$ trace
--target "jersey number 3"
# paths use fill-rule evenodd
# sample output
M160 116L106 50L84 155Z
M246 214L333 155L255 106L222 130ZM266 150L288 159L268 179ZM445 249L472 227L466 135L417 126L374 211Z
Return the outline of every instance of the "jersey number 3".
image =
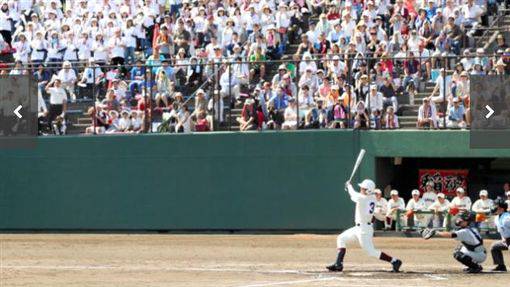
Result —
M375 203L373 202L371 202L369 206L370 207L369 212L371 214L373 214L375 209Z

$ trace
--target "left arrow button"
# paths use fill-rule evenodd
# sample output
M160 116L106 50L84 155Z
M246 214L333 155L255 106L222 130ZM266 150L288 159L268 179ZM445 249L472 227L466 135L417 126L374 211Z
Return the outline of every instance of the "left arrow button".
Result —
M22 118L22 116L19 111L22 109L22 105L20 105L14 110L14 114L20 119Z

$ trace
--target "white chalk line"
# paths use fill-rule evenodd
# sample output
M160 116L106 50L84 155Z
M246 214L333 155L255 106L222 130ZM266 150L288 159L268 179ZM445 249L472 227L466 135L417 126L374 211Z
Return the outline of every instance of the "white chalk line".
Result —
M440 276L441 275L428 274L424 274L425 277L428 277L432 279L433 280L441 281L444 280L448 280L448 278Z
M308 279L304 280L284 281L280 282L262 283L246 285L241 285L236 287L261 287L274 286L287 285L291 285L309 283L327 281L332 281L337 279L334 277L324 277L326 278Z

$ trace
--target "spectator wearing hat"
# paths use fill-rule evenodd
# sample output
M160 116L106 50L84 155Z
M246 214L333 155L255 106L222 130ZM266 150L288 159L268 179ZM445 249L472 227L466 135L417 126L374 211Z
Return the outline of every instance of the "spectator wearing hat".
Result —
M445 219L445 214L448 210L450 205L450 202L445 198L445 194L443 193L439 193L438 192L436 201L428 207L428 211L429 210L433 212L432 223L432 227L434 228L438 228L445 227L446 225Z
M461 105L459 100L457 97L453 99L453 105L449 108L448 112L448 116L447 127L450 128L464 128L466 127L465 114L465 110L463 105Z
M388 200L385 229L389 229L392 228L397 219L397 213L398 211L402 212L405 211L406 206L404 201L400 196L399 198L399 194L397 190L391 190L390 195L390 199ZM401 214L401 218L402 218L406 215L402 214Z
M477 226L480 228L486 228L490 226L488 218L487 218L491 211L494 205L492 199L488 198L488 191L486 190L481 190L479 193L479 199L474 202L471 210L476 213L481 215L480 218L485 220L478 221L479 225Z
M429 99L427 98L423 98L423 103L420 107L418 112L418 116L417 127L420 128L433 128L433 129L437 128L437 114L436 109L434 104L431 104Z
M77 82L77 77L75 72L72 68L71 63L67 61L62 64L62 69L60 70L56 76L61 80L62 87L65 89L70 96L72 101L76 101L75 89L75 85Z

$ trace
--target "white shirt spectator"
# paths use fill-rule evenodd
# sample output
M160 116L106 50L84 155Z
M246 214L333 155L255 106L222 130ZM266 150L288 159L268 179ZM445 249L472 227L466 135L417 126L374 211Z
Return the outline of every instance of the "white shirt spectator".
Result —
M478 213L488 213L490 212L492 207L493 207L493 200L491 199L486 198L485 200L481 199L476 200L472 207L472 211Z
M415 200L414 198L411 198L408 203L406 207L406 210L421 211L425 209L425 205L424 201L420 198L417 199L419 200Z
M457 196L451 201L450 207L457 207L458 209L465 210L470 210L471 208L472 203L470 198L466 196L465 196L462 198L461 198Z
M51 87L48 89L50 96L50 104L53 105L61 105L65 102L67 101L67 94L65 90L61 87L59 88L55 87Z
M424 204L425 209L428 209L435 201L436 203L437 198L437 194L435 192L431 191L428 191L423 193L422 197Z
M428 210L436 212L443 212L447 211L450 206L450 204L449 200L445 199L444 200L442 204L439 200L437 200L432 204L428 207Z

